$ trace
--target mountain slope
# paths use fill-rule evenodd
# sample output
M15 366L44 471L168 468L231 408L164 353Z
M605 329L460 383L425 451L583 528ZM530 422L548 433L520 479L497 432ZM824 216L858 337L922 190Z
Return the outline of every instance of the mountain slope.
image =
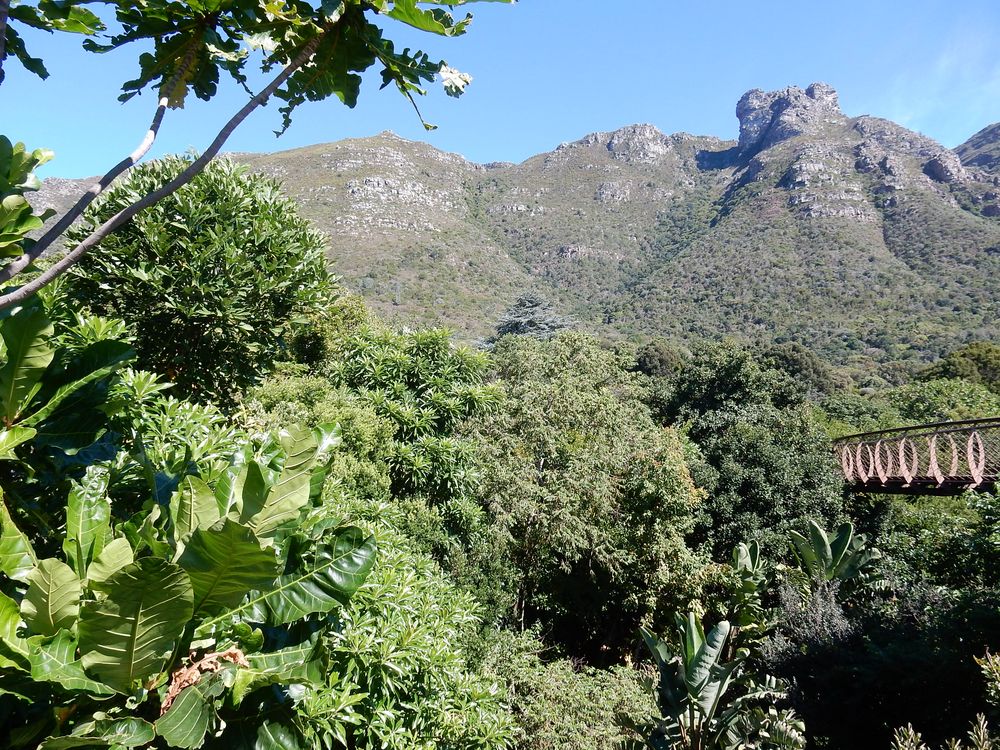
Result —
M488 334L501 311L522 291L542 292L585 327L607 337L665 335L682 342L723 335L801 341L839 361L860 366L909 357L923 361L973 338L1000 337L1000 308L994 280L1000 277L1000 204L995 160L1000 126L984 129L955 152L885 119L845 116L832 87L815 84L772 92L750 91L738 102L739 141L683 134L665 135L651 125L634 125L609 133L595 133L519 164L481 165L390 134L270 154L238 154L231 156L282 180L307 216L329 235L333 269L386 316L403 322L449 324L469 339Z

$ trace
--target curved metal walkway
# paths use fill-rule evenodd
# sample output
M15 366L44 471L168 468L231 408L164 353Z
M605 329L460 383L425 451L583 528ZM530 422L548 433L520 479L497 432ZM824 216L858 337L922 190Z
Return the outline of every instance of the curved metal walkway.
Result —
M968 489L994 491L1000 482L1000 417L995 418L937 423L846 436L834 441L833 447L847 483L852 490L867 492L919 494L958 494Z

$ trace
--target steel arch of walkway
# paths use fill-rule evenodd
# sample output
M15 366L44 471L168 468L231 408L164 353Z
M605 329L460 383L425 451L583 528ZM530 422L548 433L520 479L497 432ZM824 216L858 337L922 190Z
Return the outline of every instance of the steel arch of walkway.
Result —
M995 418L937 423L846 436L834 441L833 448L847 484L853 490L866 492L945 495L960 493L968 489L994 491L1000 482L1000 416Z

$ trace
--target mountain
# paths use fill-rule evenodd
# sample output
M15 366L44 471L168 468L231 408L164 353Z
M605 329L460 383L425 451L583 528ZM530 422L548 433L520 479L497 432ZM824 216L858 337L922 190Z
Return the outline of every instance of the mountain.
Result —
M996 123L981 130L955 149L963 164L970 167L977 167L994 174L1000 174L1000 123Z
M994 281L1000 277L1000 177L993 157L1000 148L997 125L980 132L955 152L885 119L845 116L833 88L820 83L770 92L751 90L738 102L739 141L684 134L665 135L649 124L592 134L517 164L478 164L390 134L269 154L236 154L231 157L282 180L307 216L329 235L333 268L387 317L407 322L450 325L470 339L487 334L506 306L522 291L540 292L583 326L609 338L661 335L683 342L728 335L764 340L798 340L842 363L866 367L877 361L930 359L971 339L1000 338L1000 303Z

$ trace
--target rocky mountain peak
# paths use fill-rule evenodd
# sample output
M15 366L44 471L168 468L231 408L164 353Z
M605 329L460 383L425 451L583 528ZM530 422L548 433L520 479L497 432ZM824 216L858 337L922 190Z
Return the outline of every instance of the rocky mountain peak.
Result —
M736 113L740 123L739 152L741 156L748 157L761 150L793 137L807 133L815 133L827 122L841 122L847 120L840 110L837 92L830 86L824 83L813 83L804 90L795 85L779 91L765 92L759 89L753 89L744 94L737 104Z
M954 150L965 166L978 168L994 174L1000 174L1000 121L984 128Z
M607 145L607 149L615 158L634 163L652 163L673 150L673 144L669 137L664 134L654 126L649 124L637 124L624 127L611 133Z

